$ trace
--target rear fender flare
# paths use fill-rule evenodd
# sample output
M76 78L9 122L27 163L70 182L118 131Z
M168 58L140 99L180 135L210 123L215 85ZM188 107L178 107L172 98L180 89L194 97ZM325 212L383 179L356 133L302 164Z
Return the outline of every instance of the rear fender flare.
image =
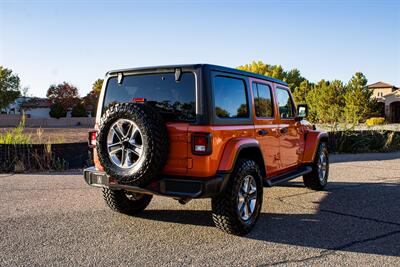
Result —
M254 148L260 151L261 157L257 162L262 162L262 166L259 166L265 176L265 166L260 147L259 143L257 140L249 138L237 138L235 139L229 140L225 146L220 162L217 172L228 173L232 172L238 158L241 152L246 149L250 148Z

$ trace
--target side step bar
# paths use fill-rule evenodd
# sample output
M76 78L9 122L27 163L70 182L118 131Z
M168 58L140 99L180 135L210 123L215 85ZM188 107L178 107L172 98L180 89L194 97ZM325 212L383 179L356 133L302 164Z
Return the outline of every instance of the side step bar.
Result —
M312 171L312 167L310 166L303 166L299 168L287 173L269 178L268 180L264 180L264 186L271 186L285 182L296 178L303 175L311 172Z

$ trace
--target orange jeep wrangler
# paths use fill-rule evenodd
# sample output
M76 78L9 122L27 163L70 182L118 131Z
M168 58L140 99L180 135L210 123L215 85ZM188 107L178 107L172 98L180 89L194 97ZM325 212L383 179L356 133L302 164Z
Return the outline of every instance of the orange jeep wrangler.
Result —
M295 105L290 90L285 82L261 75L214 65L198 64L125 69L108 72L100 95L97 113L95 131L89 132L89 142L93 149L94 166L84 170L84 178L89 185L102 187L104 199L111 209L126 214L135 214L144 210L154 195L168 196L178 200L182 205L195 198L212 198L212 219L216 226L226 232L243 236L253 228L261 212L264 186L271 186L302 176L306 187L320 191L327 183L329 167L327 144L327 133L318 131L305 120L308 110L307 105Z

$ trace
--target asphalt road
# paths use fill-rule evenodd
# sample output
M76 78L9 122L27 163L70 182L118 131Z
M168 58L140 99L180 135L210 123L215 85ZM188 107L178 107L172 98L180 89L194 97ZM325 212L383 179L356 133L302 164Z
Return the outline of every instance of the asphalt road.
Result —
M314 192L303 187L299 179L281 186L265 189L262 215L255 229L247 237L238 237L226 234L213 227L209 200L195 200L184 206L171 199L155 197L149 207L138 217L131 217L113 212L103 202L100 189L92 188L85 184L80 174L67 174L0 175L0 266L62 265L66 266L87 265L104 266L129 265L168 266L191 265L201 266L208 265L250 266L259 265L353 265L400 266L400 153L374 154L332 156L330 183L324 192Z

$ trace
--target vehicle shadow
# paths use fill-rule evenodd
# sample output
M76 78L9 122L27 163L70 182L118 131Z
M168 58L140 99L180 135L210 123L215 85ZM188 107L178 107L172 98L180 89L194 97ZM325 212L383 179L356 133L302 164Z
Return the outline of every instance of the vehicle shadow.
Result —
M271 209L282 211L281 213L273 213L263 212L260 217L255 228L245 237L247 238L283 244L309 247L332 250L357 252L395 256L400 256L400 197L400 184L390 183L337 183L331 182L324 193L305 190L304 194L298 194L269 201L267 195L269 189L264 190L264 205L280 205ZM146 210L139 216L145 219L203 226L209 227L214 226L211 217L211 212L202 210ZM317 209L313 209L312 205L317 205ZM291 186L291 182L284 186ZM298 183L292 184L297 187ZM263 210L269 209L264 206Z

